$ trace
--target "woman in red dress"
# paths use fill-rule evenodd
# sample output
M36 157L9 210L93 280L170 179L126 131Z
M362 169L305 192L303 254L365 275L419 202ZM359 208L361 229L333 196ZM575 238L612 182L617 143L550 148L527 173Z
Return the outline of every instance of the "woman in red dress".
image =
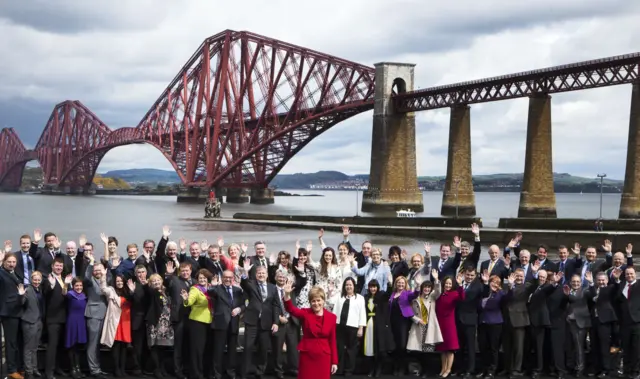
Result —
M309 292L309 302L312 308L304 308L300 309L293 305L290 296L294 282L289 279L284 287L284 297L286 310L300 321L303 335L298 347L299 355L299 362L298 379L329 379L338 369L338 358L336 340L336 329L337 319L336 315L324 309L326 297L323 289L319 287L313 287Z
M452 277L446 277L442 282L442 292L440 296L436 301L436 315L442 334L443 342L436 346L436 351L441 352L441 371L439 377L444 378L448 377L451 371L454 358L454 351L459 350L459 345L456 326L455 315L455 309L458 301L463 300L465 295L462 285L463 275L458 275L456 279L458 286L457 290L454 290L453 281Z

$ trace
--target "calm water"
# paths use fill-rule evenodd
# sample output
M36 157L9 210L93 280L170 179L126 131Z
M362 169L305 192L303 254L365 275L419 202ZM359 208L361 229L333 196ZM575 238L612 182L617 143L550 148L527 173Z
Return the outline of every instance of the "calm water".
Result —
M81 234L86 234L88 239L96 243L101 232L115 236L119 239L122 253L126 244L134 242L140 244L145 238L160 239L163 224L170 225L173 232L171 238L193 240L206 239L213 244L219 236L224 236L226 246L231 242L245 242L249 245L258 240L265 240L271 253L284 249L292 252L296 240L300 239L303 245L309 240L314 240L314 253L318 253L317 235L315 231L244 225L233 225L185 220L203 216L203 205L178 204L174 196L102 196L82 197L0 193L0 207L2 214L0 241L11 239L16 249L19 236L26 233L32 234L33 228L40 228L43 232L54 231L64 241L77 238ZM339 216L354 216L363 192L345 191L317 191L293 190L288 192L303 194L321 194L325 197L277 197L274 205L223 204L222 216L229 217L238 212L255 212L279 214L309 214ZM485 226L496 226L500 217L516 217L520 193L476 193L477 214L482 217ZM557 209L559 217L594 218L599 216L599 194L557 194ZM388 245L397 244L411 251L422 251L422 241L401 237L354 234L350 239L357 244L370 239L385 250ZM442 197L440 192L424 192L425 211L422 216L439 216ZM603 217L616 218L619 212L620 194L604 194L603 199ZM326 232L325 242L334 248L342 238L338 233Z

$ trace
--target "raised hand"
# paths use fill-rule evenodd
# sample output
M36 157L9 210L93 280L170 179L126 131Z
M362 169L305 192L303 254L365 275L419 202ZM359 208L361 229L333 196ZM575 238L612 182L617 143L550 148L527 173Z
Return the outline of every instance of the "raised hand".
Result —
M70 274L65 277L64 282L67 286L71 284L73 279L72 275Z
M439 273L437 269L432 269L431 272L431 274L434 280L434 282L438 282L439 280Z
M189 294L188 293L185 289L182 289L180 293L180 296L184 299L182 300L187 301L188 299Z
M93 252L89 251L85 251L84 255L86 259L88 259L90 261L94 261L94 259Z
M108 244L108 238L106 234L105 233L101 233L100 236L101 239L105 245Z
M35 229L33 233L34 239L33 237L33 242L37 244L42 238L42 233L40 229Z
M241 251L242 249L242 254L246 254L248 247L249 246L245 243L243 241L240 245Z
M4 242L4 252L8 254L9 253L11 253L12 249L12 242L11 240L7 240L5 241Z
M519 243L523 238L523 234L521 232L517 232L515 236L516 241Z
M47 278L52 288L53 286L54 288L56 281L56 279L53 274L49 274L48 278Z
M508 245L509 248L511 249L515 248L518 242L517 239L513 238L515 239L511 239Z
M537 259L531 267L532 267L532 272L537 272L540 268L540 261L538 260Z
M78 248L84 248L85 243L86 245L87 239L85 234L80 235L78 242L79 242Z
M296 240L296 243L295 245L296 253L300 248L301 247L300 240Z
M22 296L26 293L26 290L23 284L21 283L17 285L17 290L19 295Z
M573 249L572 247L572 252L576 255L580 255L581 251L581 244L580 246L579 242L575 242L574 245Z
M453 244L456 248L460 249L461 245L461 240L459 236L454 236L453 239Z
M178 242L179 247L180 251L181 252L186 251L187 244L185 239L181 237Z
M612 276L618 281L622 273L622 270L618 268L614 268L612 272Z
M461 273L459 273L456 277L456 281L459 286L461 286L463 283L464 279L464 275Z
M430 255L430 250L431 246L429 242L425 242L424 245L424 247L425 255L428 256Z
M223 245L224 247L224 240L222 236L220 236L219 238L218 236L217 243L220 248L222 248Z
M269 261L271 265L275 265L277 261L277 258L275 253L271 253L269 257Z
M589 284L593 283L593 276L592 272L588 271L585 274L585 279Z
M324 229L321 228L319 231L319 235L318 238L321 239L323 238L324 233Z
M554 277L555 283L559 283L561 282L564 275L564 273L562 272L558 272L554 274Z
M489 281L490 277L488 270L489 269L485 269L481 274L481 280L486 283L487 282Z
M246 275L250 272L253 266L253 265L250 264L249 259L245 259L244 262L243 268Z
M612 245L611 241L607 239L606 241L605 239L603 246L602 244L602 249L607 253L612 251Z
M211 280L211 284L212 286L216 286L219 285L220 281L219 275L214 275Z
M307 246L306 244L306 248L307 252L311 253L313 246L312 241L308 241Z
M200 245L201 251L207 251L209 246L208 241L205 239L200 242Z
M477 236L479 235L480 231L479 225L475 223L474 222L471 226L471 230L474 235Z
M58 250L60 248L61 244L61 243L58 237L55 237L53 244L54 250Z
M130 278L127 282L127 287L129 288L130 292L134 292L135 290L135 284L133 280L131 279Z
M171 234L171 231L169 226L164 224L162 234L164 239L168 239Z
M633 247L634 246L630 243L628 243L625 250L627 254L628 255L632 255Z
M120 257L115 257L111 259L111 268L113 269L117 268L120 264L121 262Z
M515 283L516 276L515 273L511 273L508 278L508 282L510 285L514 285Z
M571 290L569 286L564 284L563 289L564 294L568 296L569 295Z
M294 286L294 281L290 279L287 279L287 280L284 286L283 285L283 290L286 295L290 295L293 290Z
M173 261L168 261L166 265L166 273L169 274L173 274L175 271L175 266Z
M503 261L506 268L509 268L511 263L511 260L509 254L508 256L504 256L501 258Z
M347 225L343 225L345 226L342 226L342 230L343 236L345 239L349 237L350 233L350 230L348 226Z

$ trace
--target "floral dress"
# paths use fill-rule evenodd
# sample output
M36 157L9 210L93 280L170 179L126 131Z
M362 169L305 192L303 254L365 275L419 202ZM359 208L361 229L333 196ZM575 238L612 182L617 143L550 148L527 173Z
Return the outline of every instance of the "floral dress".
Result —
M296 307L301 308L310 308L310 303L308 298L310 290L315 284L315 270L309 266L305 266L305 274L308 279L304 287L302 287L296 297Z
M325 309L332 311L335 303L336 303L340 295L343 275L342 268L336 265L327 268L326 276L321 273L321 265L314 262L314 268L316 271L317 285L321 287L325 292L326 299L325 304Z
M159 319L157 325L148 325L148 346L173 346L174 342L174 331L171 324L170 317L171 313L170 306L171 301L170 297L165 294L163 295L159 295L162 302L162 311Z

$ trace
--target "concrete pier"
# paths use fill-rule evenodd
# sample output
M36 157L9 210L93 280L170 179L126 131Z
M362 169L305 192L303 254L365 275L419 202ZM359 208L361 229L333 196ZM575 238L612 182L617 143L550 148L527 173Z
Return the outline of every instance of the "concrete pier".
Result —
M375 77L376 84L375 93L375 102L373 118L371 158L369 185L363 195L362 212L391 212L402 209L411 209L417 212L422 212L424 208L422 198L422 192L418 189L417 177L416 154L415 113L398 114L394 112L391 97L394 90L398 93L414 90L414 64L392 63L379 63L374 65L376 70Z
M265 205L266 204L274 204L274 193L275 191L271 188L252 188L250 196L250 203L253 204Z
M518 217L549 218L557 218L556 203L553 180L552 147L551 97L547 95L530 96L529 103L526 149L524 174L518 212Z
M447 173L441 210L441 216L463 216L467 217L476 215L475 196L473 187L471 159L472 161L470 126L470 107L465 105L451 107L447 169Z
M204 204L204 203L208 197L208 190L198 187L187 187L179 192L177 196L177 203L185 203Z
M628 143L625 178L619 213L619 218L640 218L640 82L635 82L632 87L632 92L630 112Z
M250 201L249 192L246 188L227 188L226 193L226 203L247 203Z

